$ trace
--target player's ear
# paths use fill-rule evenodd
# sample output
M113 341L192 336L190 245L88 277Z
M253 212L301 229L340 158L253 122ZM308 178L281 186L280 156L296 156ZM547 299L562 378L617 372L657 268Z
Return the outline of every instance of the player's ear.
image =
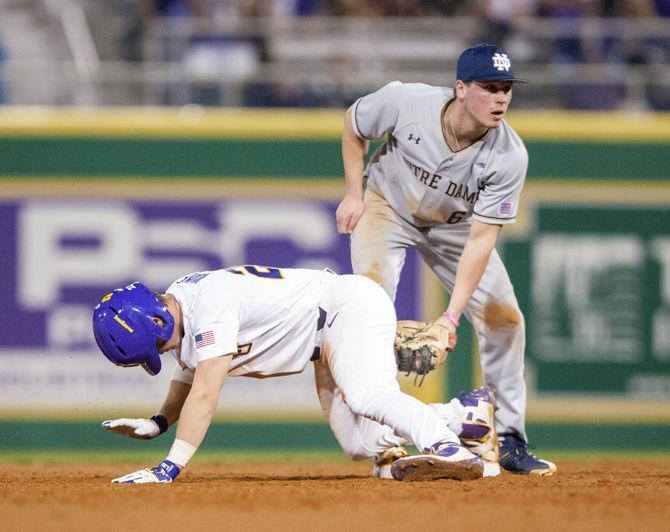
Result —
M466 83L461 80L457 80L454 85L454 94L457 98L461 98L464 97L466 85Z

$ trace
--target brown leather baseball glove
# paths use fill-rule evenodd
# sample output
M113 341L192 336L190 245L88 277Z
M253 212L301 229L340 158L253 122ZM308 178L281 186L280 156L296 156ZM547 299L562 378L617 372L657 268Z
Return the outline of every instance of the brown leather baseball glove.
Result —
M430 324L411 320L399 321L397 325L394 348L398 370L408 375L415 373L415 384L421 385L426 375L446 360L448 352L453 350L457 341L456 329L447 319L441 316Z

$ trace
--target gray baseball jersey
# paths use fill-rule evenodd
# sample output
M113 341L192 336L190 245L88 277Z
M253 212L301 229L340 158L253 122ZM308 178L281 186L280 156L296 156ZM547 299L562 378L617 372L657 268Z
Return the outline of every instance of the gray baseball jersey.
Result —
M370 159L366 169L368 180L364 211L351 236L352 267L354 272L374 279L394 298L408 247L414 247L449 292L453 291L461 253L468 240L472 220L493 224L505 224L514 222L527 167L527 152L520 138L505 121L470 146L453 153L445 139L442 128L444 112L453 95L453 89L419 84L403 84L394 82L354 102L352 123L355 133L361 138L376 138L388 134L387 140ZM494 248L479 283L463 311L477 331L479 355L484 383L497 391L496 427L499 433L517 432L525 437L524 327L522 315L503 262Z
M453 89L417 83L404 84L396 81L390 83L373 93L358 99L353 106L353 129L360 138L379 138L388 133L388 138L370 159L366 170L367 186L379 192L400 216L419 227L458 223L471 217L484 223L505 224L514 222L528 164L528 155L522 140L504 120L498 128L492 129L471 146L458 152L451 152L442 132L442 117L448 101L453 97Z

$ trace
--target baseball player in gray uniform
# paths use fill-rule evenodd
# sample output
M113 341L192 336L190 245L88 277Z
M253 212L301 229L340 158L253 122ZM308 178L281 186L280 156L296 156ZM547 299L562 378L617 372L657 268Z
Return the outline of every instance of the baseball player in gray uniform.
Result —
M451 294L448 309L429 326L433 337L444 338L445 351L453 349L461 316L465 314L476 330L484 382L497 393L496 429L500 440L500 465L511 472L544 476L554 474L557 466L528 453L525 425L526 389L524 378L524 321L507 272L494 246L502 226L514 222L529 160L523 142L504 119L512 96L513 82L526 82L516 77L509 56L502 48L481 43L464 51L458 59L457 78L453 89L417 83L392 82L373 93L359 99L347 110L342 138L346 193L336 212L338 232L350 234L353 272L373 278L394 298L407 248L413 246ZM370 139L385 137L384 142L365 165Z
M374 472L378 477L402 480L443 478L469 480L497 474L497 462L488 471L484 459L495 463L495 450L489 445L493 440L493 396L485 387L462 395L446 404L427 405L399 389L393 352L396 318L392 302L377 284L360 275L339 276L327 271L249 266L194 273L176 280L164 294L155 294L138 282L105 295L93 312L93 328L98 345L108 359L119 366L141 366L154 376L162 369L160 353L171 353L178 361L164 404L151 419L122 418L103 422L104 429L141 439L155 438L179 419L175 442L165 460L154 468L140 470L113 480L120 483L172 482L193 456L208 428L225 379L232 377L266 378L298 373L314 361L316 387L320 403L343 450L354 459L374 458ZM396 450L411 442L421 451L413 457Z

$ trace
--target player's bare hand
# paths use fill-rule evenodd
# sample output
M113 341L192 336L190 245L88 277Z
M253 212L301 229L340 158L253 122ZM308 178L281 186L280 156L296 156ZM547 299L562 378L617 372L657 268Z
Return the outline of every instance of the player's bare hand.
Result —
M340 234L351 234L355 228L364 210L364 202L362 196L358 195L346 195L337 208L336 215L337 229Z
M122 418L120 419L103 421L102 424L103 429L118 433L132 438L141 439L152 439L160 434L160 428L155 421L148 419L134 419Z
M437 339L439 345L443 349L438 353L439 359L438 364L443 363L446 358L448 353L454 350L457 342L457 331L455 326L444 316L441 316L430 324L426 335Z

